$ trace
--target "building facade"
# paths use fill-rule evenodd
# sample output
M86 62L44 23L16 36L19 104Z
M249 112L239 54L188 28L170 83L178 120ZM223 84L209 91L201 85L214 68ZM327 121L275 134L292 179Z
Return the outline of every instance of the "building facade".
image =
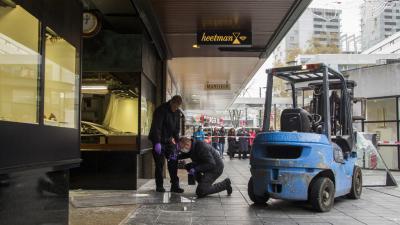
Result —
M379 65L350 70L343 73L349 76L349 79L357 82L357 86L354 91L355 97L361 97L366 98L366 116L365 120L354 124L359 130L370 133L376 133L378 140L381 144L379 150L382 157L389 169L397 170L400 168L399 164L400 160L399 147L396 143L400 138L399 134L400 128L399 108L400 96L400 92L398 87L400 84L400 63L395 63L391 64Z
M279 62L284 64L288 61L292 61L294 59L290 59L289 52L299 50L305 51L313 41L325 46L328 45L340 48L340 24L341 10L316 8L308 8L293 26L286 36L274 51L274 60L277 64Z
M400 32L396 32L396 33L378 43L371 47L363 51L362 54L393 54L400 53Z
M376 1L365 1L361 7L361 29L362 49L365 50L373 46L383 40L389 37L395 33L400 31L400 3L392 3L383 8L375 4L380 4ZM379 8L382 8L380 11Z

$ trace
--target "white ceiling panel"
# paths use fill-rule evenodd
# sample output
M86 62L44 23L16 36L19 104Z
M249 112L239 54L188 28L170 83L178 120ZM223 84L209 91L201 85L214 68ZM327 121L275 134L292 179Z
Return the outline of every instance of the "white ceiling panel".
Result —
M168 67L171 73L179 84L181 88L185 102L184 106L185 110L207 110L222 111L229 107L240 92L257 71L265 60L257 57L180 57L168 61ZM224 83L227 81L230 85L230 90L206 90L205 85L207 81L211 83Z

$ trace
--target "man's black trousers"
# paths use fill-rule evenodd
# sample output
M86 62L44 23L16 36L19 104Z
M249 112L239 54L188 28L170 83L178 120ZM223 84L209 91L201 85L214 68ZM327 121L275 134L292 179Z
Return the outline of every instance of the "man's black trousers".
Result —
M212 171L206 172L202 174L203 175L199 174L196 176L198 183L198 187L197 185L196 193L199 197L203 197L211 194L218 193L222 191L227 190L229 184L226 179L224 181L213 184L221 175L223 171L223 168L219 168L221 169L216 169Z
M171 180L170 180L172 188L179 187L179 179L177 175L178 165L178 161L176 160L169 160L170 155L172 154L174 150L175 150L173 145L166 145L162 144L162 152L159 156L153 149L153 158L155 162L155 174L156 186L160 188L163 187L163 171L165 160L166 158L167 160L167 165L169 173Z

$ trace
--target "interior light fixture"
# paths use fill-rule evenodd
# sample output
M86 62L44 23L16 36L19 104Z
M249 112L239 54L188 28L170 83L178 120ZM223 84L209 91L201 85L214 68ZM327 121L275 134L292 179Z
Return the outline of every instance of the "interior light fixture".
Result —
M85 85L80 89L85 90L108 90L108 87L105 85Z
M197 49L201 47L200 46L196 44L193 44L192 47Z

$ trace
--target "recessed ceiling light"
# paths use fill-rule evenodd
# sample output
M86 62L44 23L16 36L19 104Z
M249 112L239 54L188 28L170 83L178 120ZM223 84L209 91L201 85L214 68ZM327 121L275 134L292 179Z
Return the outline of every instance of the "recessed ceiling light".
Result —
M200 48L200 46L196 44L193 44L192 47L195 48Z

